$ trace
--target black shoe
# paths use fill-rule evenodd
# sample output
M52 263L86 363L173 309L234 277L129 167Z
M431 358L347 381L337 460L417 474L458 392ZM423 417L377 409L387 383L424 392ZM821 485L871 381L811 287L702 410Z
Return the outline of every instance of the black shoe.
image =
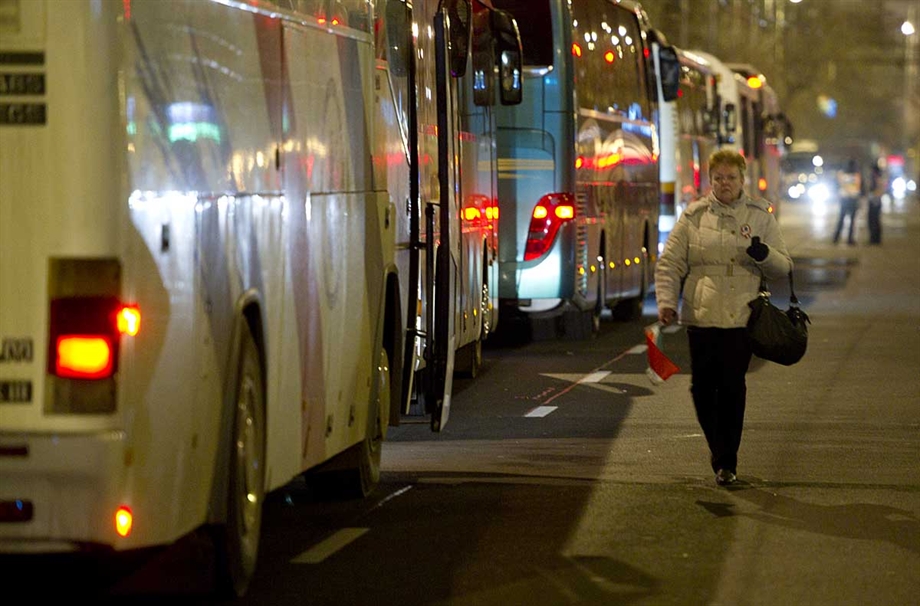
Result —
M717 473L715 479L716 483L721 486L726 486L735 483L737 479L735 473L726 469L720 469Z

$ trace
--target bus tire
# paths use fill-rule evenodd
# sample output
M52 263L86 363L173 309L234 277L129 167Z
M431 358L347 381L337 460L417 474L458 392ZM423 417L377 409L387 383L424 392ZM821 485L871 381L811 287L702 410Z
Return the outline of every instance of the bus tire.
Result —
M382 450L390 415L392 370L389 363L389 355L386 348L381 348L376 374L375 392L371 394L366 432L362 440L349 448L315 472L307 476L308 484L323 496L336 500L365 498L371 494L379 482Z
M479 311L480 317L480 331L476 340L462 347L456 352L455 363L455 373L463 377L472 379L477 377L482 365L482 352L483 342L491 332L491 302L488 284L485 279L482 286Z
M455 373L460 376L467 378L473 379L477 377L482 363L482 340L481 337L462 347L456 352L455 365Z
M264 475L265 467L265 398L263 370L258 349L247 323L243 321L241 334L234 406L231 447L229 461L229 478L226 498L227 514L226 522L216 528L216 578L218 594L228 597L239 597L245 593L255 572L261 528L262 509L265 493Z

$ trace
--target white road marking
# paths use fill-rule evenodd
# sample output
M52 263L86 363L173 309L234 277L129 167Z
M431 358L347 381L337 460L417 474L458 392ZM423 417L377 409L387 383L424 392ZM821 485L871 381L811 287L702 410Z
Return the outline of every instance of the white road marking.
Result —
M523 416L532 418L537 417L545 417L554 411L559 407L553 406L538 406L527 413Z
M323 541L319 543L292 559L290 563L299 564L318 564L342 549L355 540L369 531L369 528L343 528L338 531Z
M648 348L646 344L640 344L633 347L625 352L628 354L641 354L646 353Z
M610 371L600 371L598 372L593 372L585 376L577 382L581 383L598 383L601 381L611 373Z

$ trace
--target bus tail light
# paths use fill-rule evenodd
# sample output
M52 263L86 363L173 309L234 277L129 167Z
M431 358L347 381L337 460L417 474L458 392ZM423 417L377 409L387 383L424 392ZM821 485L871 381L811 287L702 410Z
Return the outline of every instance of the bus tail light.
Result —
M65 335L56 340L55 373L58 377L81 379L99 379L111 376L113 371L113 345L107 337L95 335Z
M546 253L551 247L562 224L573 219L575 215L574 195L568 193L551 193L542 197L534 208L529 228L524 255L524 261L530 261L538 258Z
M486 200L484 211L486 220L492 224L497 223L499 216L499 208L497 198L490 198Z
M114 297L67 297L51 301L51 310L48 367L49 373L62 378L83 379L102 379L112 376L117 370L120 304Z
M49 262L48 283L49 305L44 410L45 414L110 414L115 412L120 351L124 337L139 334L141 315L137 305L124 305L121 300L121 265L117 258L51 258Z
M129 507L122 505L116 511L114 518L115 529L117 534L121 537L127 537L131 532L133 525L133 513Z

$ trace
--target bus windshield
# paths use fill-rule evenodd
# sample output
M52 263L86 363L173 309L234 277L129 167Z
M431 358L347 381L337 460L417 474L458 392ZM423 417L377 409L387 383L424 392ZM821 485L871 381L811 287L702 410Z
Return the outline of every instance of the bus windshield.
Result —
M493 0L492 4L497 8L510 12L514 17L517 23L521 37L523 48L523 65L529 65L548 66L553 64L553 43L550 0Z

